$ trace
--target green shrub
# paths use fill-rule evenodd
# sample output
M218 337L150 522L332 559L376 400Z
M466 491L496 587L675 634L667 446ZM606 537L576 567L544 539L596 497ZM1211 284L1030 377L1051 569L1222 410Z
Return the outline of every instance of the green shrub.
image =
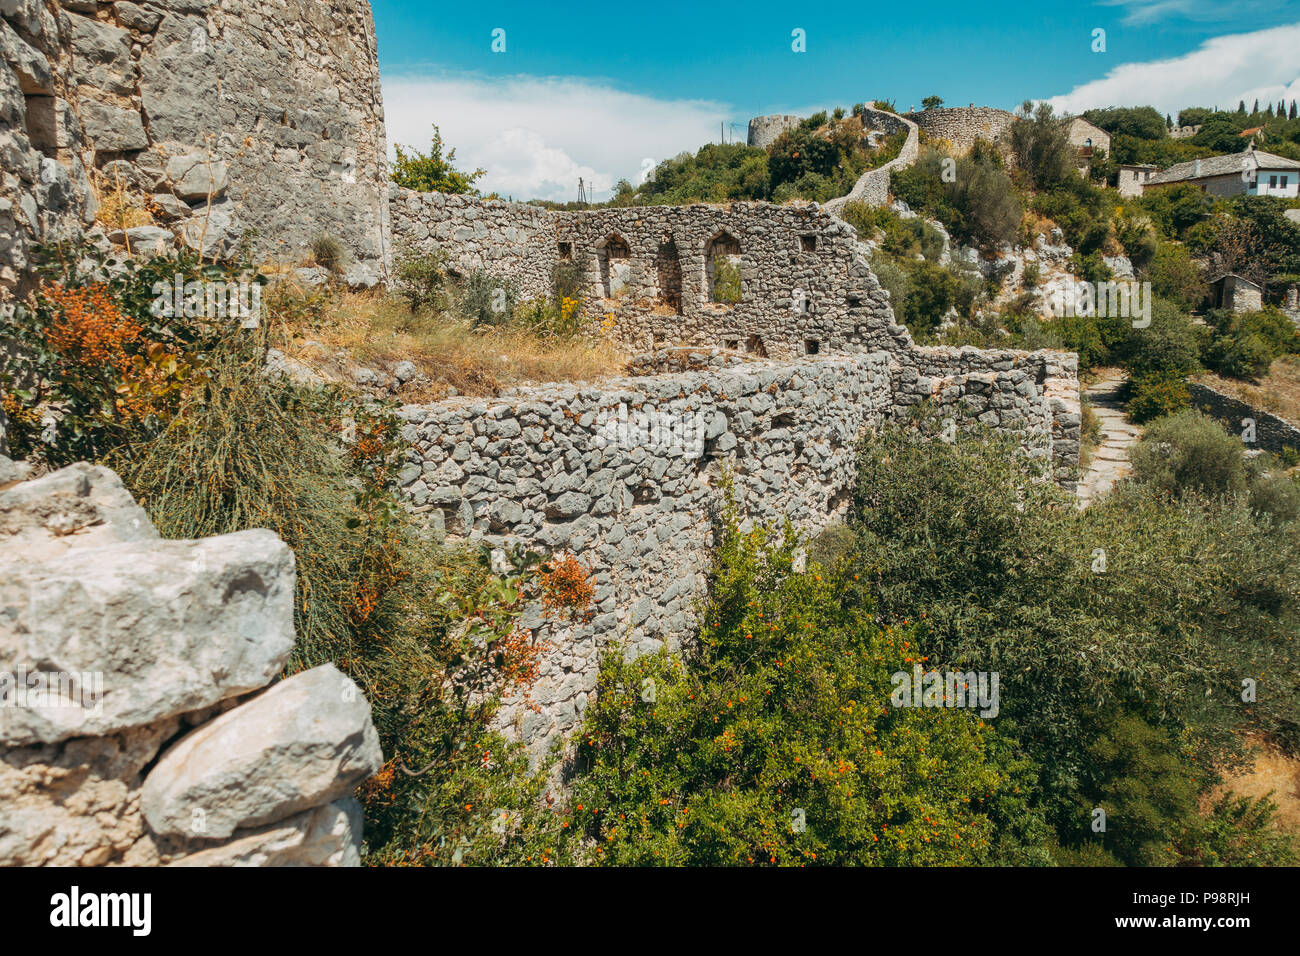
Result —
M1201 271L1191 257L1186 247L1179 243L1161 242L1147 267L1146 277L1152 284L1152 291L1157 297L1167 299L1184 311L1198 307L1208 294L1208 288Z
M1123 364L1135 377L1166 376L1183 376L1199 369L1201 345L1196 328L1187 315L1168 302L1157 299L1151 310L1151 323L1145 327L1135 327L1131 319L1117 318L1099 320L1099 328L1114 327L1117 339L1112 349L1113 357Z
M712 302L733 304L741 301L742 293L741 273L739 264L732 261L731 257L723 255L716 255L713 260L714 278Z
M1264 726L1284 740L1300 743L1300 674L1285 663L1293 651L1287 636L1300 624L1300 537L1256 514L1239 495L1211 500L1188 493L1176 500L1142 482L1124 482L1081 513L1061 491L1039 480L1035 463L1019 454L1011 436L959 432L956 444L934 440L941 423L920 418L908 429L887 429L864 441L851 522L860 539L845 583L856 596L850 602L887 626L924 620L921 650L935 659L1002 673L1004 708L1024 752L1040 766L1040 791L1064 843L1075 843L1084 822L1078 814L1091 795L1080 776L1099 728L1090 711L1132 714L1177 736L1188 731L1190 752L1202 767L1237 749L1237 730ZM1246 707L1239 699L1241 674L1268 674L1269 697Z
M507 324L514 317L520 298L518 286L514 279L493 275L481 269L476 269L456 282L453 296L455 313L474 328Z
M1131 421L1141 424L1187 409L1190 405L1190 396L1185 379L1180 374L1155 371L1133 376L1129 381L1127 388L1126 413Z
M439 308L443 304L447 281L445 270L446 256L442 250L423 252L408 246L399 247L394 263L395 290L408 304L413 313L428 308Z
M1177 495L1190 491L1209 496L1242 493L1247 485L1242 441L1230 435L1215 421L1194 410L1185 410L1148 424L1141 440L1132 449L1130 454L1134 478L1166 494Z
M949 865L991 863L1046 863L1045 829L1033 806L1031 770L989 723L962 709L891 707L892 673L911 673L917 637L910 627L887 631L842 605L843 586L836 576L815 564L807 574L793 571L794 536L738 532L734 510L723 516L697 650L679 660L664 653L630 662L616 649L603 658L597 693L578 738L584 764L573 782L574 824L601 862L617 865Z
M395 146L395 157L390 174L391 181L401 187L421 192L435 192L478 195L473 184L486 173L480 168L468 173L454 167L455 149L450 150L443 157L443 142L439 129L435 123L430 151L427 155L413 147L409 153L400 145Z

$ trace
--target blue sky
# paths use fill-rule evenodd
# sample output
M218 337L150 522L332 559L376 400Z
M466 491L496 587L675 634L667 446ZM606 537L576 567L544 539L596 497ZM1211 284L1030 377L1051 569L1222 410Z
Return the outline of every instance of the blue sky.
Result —
M1051 99L1062 108L1151 102L1167 112L1184 105L1226 105L1251 94L1288 98L1300 91L1300 3L1280 0L1118 0L1048 3L954 0L878 3L675 2L434 4L424 0L372 0L391 142L425 145L429 123L436 122L462 162L488 169L482 185L521 197L571 198L578 174L606 191L622 176L634 181L645 164L718 138L720 122L742 139L748 116L776 112L800 113L875 98L890 98L903 110L935 92L950 105L978 104L1012 108L1026 97ZM793 53L791 32L798 27L806 34L806 52ZM505 30L505 53L492 52L494 29ZM1105 52L1092 51L1094 29L1105 29Z

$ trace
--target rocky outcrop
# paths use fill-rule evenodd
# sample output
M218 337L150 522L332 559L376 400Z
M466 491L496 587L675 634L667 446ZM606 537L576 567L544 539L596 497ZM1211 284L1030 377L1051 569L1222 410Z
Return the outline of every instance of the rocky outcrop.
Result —
M112 471L81 463L30 481L22 468L0 457L0 805L0 865L188 864L193 865L354 865L359 862L360 815L350 792L383 762L367 704L356 685L328 664L276 682L293 652L294 557L273 532L252 530L195 541L164 541Z

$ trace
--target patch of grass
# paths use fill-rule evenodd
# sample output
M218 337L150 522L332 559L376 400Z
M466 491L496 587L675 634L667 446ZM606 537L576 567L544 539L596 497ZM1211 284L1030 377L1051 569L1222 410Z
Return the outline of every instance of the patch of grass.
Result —
M376 291L334 291L323 308L308 310L282 309L277 345L288 354L316 368L322 352L306 344L315 341L328 353L343 351L360 365L412 361L431 381L421 392L412 392L408 400L437 400L453 388L465 396L493 396L504 387L552 381L591 381L619 372L626 357L610 346L580 338L558 338L533 329L504 326L472 326L469 322L430 310L412 313L406 301Z

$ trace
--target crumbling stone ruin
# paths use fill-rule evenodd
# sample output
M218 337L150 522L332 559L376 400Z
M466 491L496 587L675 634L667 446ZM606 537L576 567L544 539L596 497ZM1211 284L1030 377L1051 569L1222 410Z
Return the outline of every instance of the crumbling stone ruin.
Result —
M359 865L362 809L350 793L383 764L369 705L355 684L329 664L277 681L293 650L294 555L271 531L247 531L196 541L164 541L112 471L82 463L28 481L23 467L0 456L0 804L0 865Z
M373 22L365 0L276 0L271 4L186 0L98 3L93 0L6 0L0 25L0 284L11 289L24 279L31 243L68 238L92 227L100 198L125 192L142 200L156 224L118 229L104 238L146 253L180 242L211 255L231 255L246 240L263 259L300 257L317 233L335 234L352 252L350 280L363 285L379 281L384 254L386 203L386 149Z
M855 475L858 437L929 402L954 437L978 425L1012 432L1049 477L1068 487L1078 460L1079 396L1074 355L920 347L896 320L863 241L834 213L850 200L884 204L891 169L915 161L922 121L871 109L866 121L907 134L901 155L832 203L698 205L552 212L536 206L400 190L386 185L384 130L370 8L360 0L276 0L271 6L201 0L123 2L0 0L0 284L21 291L31 280L31 244L80 234L145 253L181 242L219 256L252 239L258 258L298 257L319 232L339 237L353 260L347 279L361 286L385 278L398 246L444 253L453 272L482 270L515 284L524 295L550 295L557 268L574 272L586 296L588 330L633 354L627 379L518 389L488 401L459 399L401 409L408 450L398 485L409 510L451 537L572 552L593 571L598 612L585 624L528 623L550 642L532 698L507 701L501 725L539 753L578 724L595 685L599 651L614 644L633 654L689 641L710 552L710 519L728 475L745 521L792 522L807 536L845 515ZM162 542L110 472L78 465L34 481L0 481L0 555L16 569L5 587L0 667L105 673L98 715L77 710L3 726L0 796L17 809L0 826L0 862L355 862L358 824L349 789L380 765L365 703L341 674L320 668L272 684L292 649L292 555L267 531L197 542ZM148 195L158 224L99 234L93 178ZM33 624L33 600L58 593L60 611ZM751 139L777 135L791 117L751 125ZM74 627L105 638L70 641Z
M904 114L905 118L916 124L930 139L947 141L956 153L968 153L978 139L982 139L996 145L1007 146L1007 133L1016 118L1013 113L990 107L972 107L954 108L938 107Z

